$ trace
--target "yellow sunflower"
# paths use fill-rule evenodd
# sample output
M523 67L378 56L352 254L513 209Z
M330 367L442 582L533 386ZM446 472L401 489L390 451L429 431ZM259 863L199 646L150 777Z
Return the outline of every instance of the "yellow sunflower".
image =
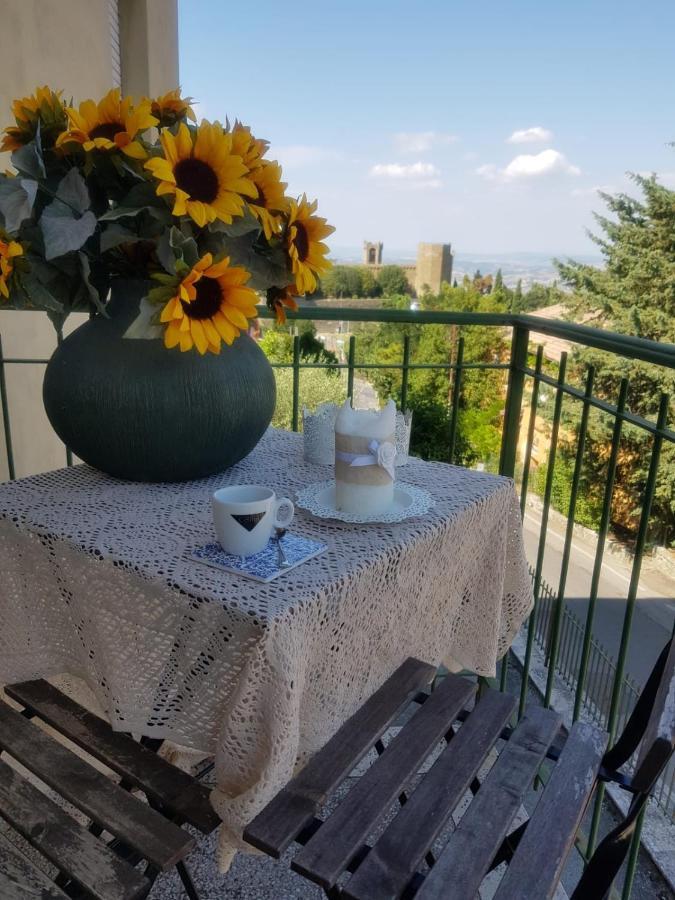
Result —
M191 130L182 122L175 136L164 129L160 138L164 155L148 160L145 166L159 182L157 195L174 194L173 215L178 216L188 214L200 228L216 219L231 224L233 216L242 215L244 204L241 194L254 199L258 191L248 176L248 170L241 157L232 151L232 134L224 132L221 124L202 121L198 128Z
M108 151L118 149L128 156L137 159L147 159L147 151L140 141L136 139L139 134L158 124L158 119L151 114L151 105L149 100L143 100L135 107L132 98L128 96L122 99L118 88L113 88L97 105L92 99L80 103L78 111L71 107L67 108L70 129L62 133L57 140L56 146L68 150L68 145L79 144L88 152L95 149Z
M269 147L269 142L262 139L255 138L252 134L251 128L237 121L232 129L233 147L233 152L242 157L242 160L249 170L255 169L263 164L264 160L262 159Z
M280 213L288 210L289 202L285 195L286 183L281 182L282 170L278 163L263 160L261 166L252 170L249 177L257 189L257 197L249 200L249 208L259 221L263 227L266 238L270 240L274 234L279 232L281 225Z
M35 138L38 123L41 123L41 134L43 146L50 146L53 142L53 131L62 131L66 126L66 112L61 100L62 91L54 92L47 85L37 88L33 95L14 100L12 110L17 125L5 128L0 151L15 151Z
M168 127L172 126L182 119L189 118L191 121L196 122L196 117L191 105L192 98L182 98L180 92L180 88L175 89L151 101L151 114L157 118L160 127Z
M14 269L14 259L23 254L23 248L18 242L11 240L4 240L0 237L0 293L4 298L9 298L9 289L8 284Z
M325 219L314 215L318 205L317 201L309 203L305 195L297 201L290 199L290 210L287 225L287 247L298 293L302 295L313 292L317 286L316 274L321 274L331 268L331 263L326 257L329 248L320 241L335 231L334 227L328 225Z
M245 285L251 275L243 268L230 266L228 257L214 264L211 253L206 253L181 282L175 295L167 303L161 312L160 321L167 325L164 335L165 347L170 348L178 346L184 352L195 347L202 356L207 350L219 354L222 340L230 346L241 330L248 329L248 320L257 316L255 291Z
M266 300L268 308L275 313L275 319L277 324L284 324L286 321L286 316L285 307L295 311L299 308L296 298L297 293L297 289L295 285L289 285L284 288L280 288L272 287L267 290Z

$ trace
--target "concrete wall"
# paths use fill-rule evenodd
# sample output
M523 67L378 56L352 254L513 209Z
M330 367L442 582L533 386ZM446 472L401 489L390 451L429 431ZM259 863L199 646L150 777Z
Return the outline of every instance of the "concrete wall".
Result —
M158 94L178 86L177 0L119 0L119 22L117 0L6 0L2 5L2 27L0 31L0 127L11 123L11 103L13 99L32 93L37 85L48 84L76 102L89 97L97 99L118 82L118 60L121 64L121 82L124 93ZM6 364L5 369L17 477L64 465L66 451L51 430L42 408L41 387L44 366L28 364ZM0 333L4 358L48 358L56 344L53 327L44 314L2 310L0 302ZM0 481L8 477L4 440L0 434ZM66 333L82 321L82 317L71 317L67 324ZM10 165L7 154L0 164L4 168Z

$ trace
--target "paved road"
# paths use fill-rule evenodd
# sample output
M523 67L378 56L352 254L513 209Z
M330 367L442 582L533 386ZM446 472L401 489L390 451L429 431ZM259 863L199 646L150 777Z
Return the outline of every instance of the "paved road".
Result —
M675 579L643 567L635 610L627 659L626 670L640 685L644 683L656 657L672 632L675 621ZM625 610L625 603L630 577L630 568L621 560L605 553L592 632L614 659L617 655ZM574 539L565 592L566 603L585 623L594 558L595 548ZM548 530L542 578L557 592L559 582L565 528L557 522L550 522ZM539 513L535 510L527 509L524 524L526 552L532 566L536 560L539 535Z

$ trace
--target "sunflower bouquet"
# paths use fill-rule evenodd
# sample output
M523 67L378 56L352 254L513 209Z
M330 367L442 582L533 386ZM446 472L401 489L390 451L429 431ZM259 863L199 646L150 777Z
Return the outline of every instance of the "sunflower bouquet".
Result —
M218 353L224 343L230 345L255 315L262 294L280 322L285 319L285 308L297 308L296 298L316 290L318 277L330 267L324 240L334 229L316 214L317 202L287 197L280 164L267 158L268 145L242 123L197 122L190 101L176 90L156 99L132 100L113 88L99 103L88 99L77 106L64 102L61 93L46 86L12 104L15 123L4 130L0 150L11 152L12 171L0 176L0 306L46 310L58 329L72 310L105 315L112 280L121 277L145 278L150 286L125 337L162 339L167 348Z

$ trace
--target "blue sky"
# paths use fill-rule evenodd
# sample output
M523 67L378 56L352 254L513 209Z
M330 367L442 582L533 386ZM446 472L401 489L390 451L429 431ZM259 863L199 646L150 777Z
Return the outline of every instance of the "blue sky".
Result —
M281 161L290 192L319 197L319 209L337 229L331 240L333 247L359 246L364 239L385 241L385 249L410 250L420 241L450 241L459 252L506 252L583 253L594 249L584 232L592 223L592 209L603 210L595 189L630 190L626 171L656 172L668 186L675 187L675 126L675 1L645 0L638 4L615 0L407 0L240 2L233 0L179 0L180 79L184 92L199 100L198 113L210 119L239 118L272 143L269 156Z

